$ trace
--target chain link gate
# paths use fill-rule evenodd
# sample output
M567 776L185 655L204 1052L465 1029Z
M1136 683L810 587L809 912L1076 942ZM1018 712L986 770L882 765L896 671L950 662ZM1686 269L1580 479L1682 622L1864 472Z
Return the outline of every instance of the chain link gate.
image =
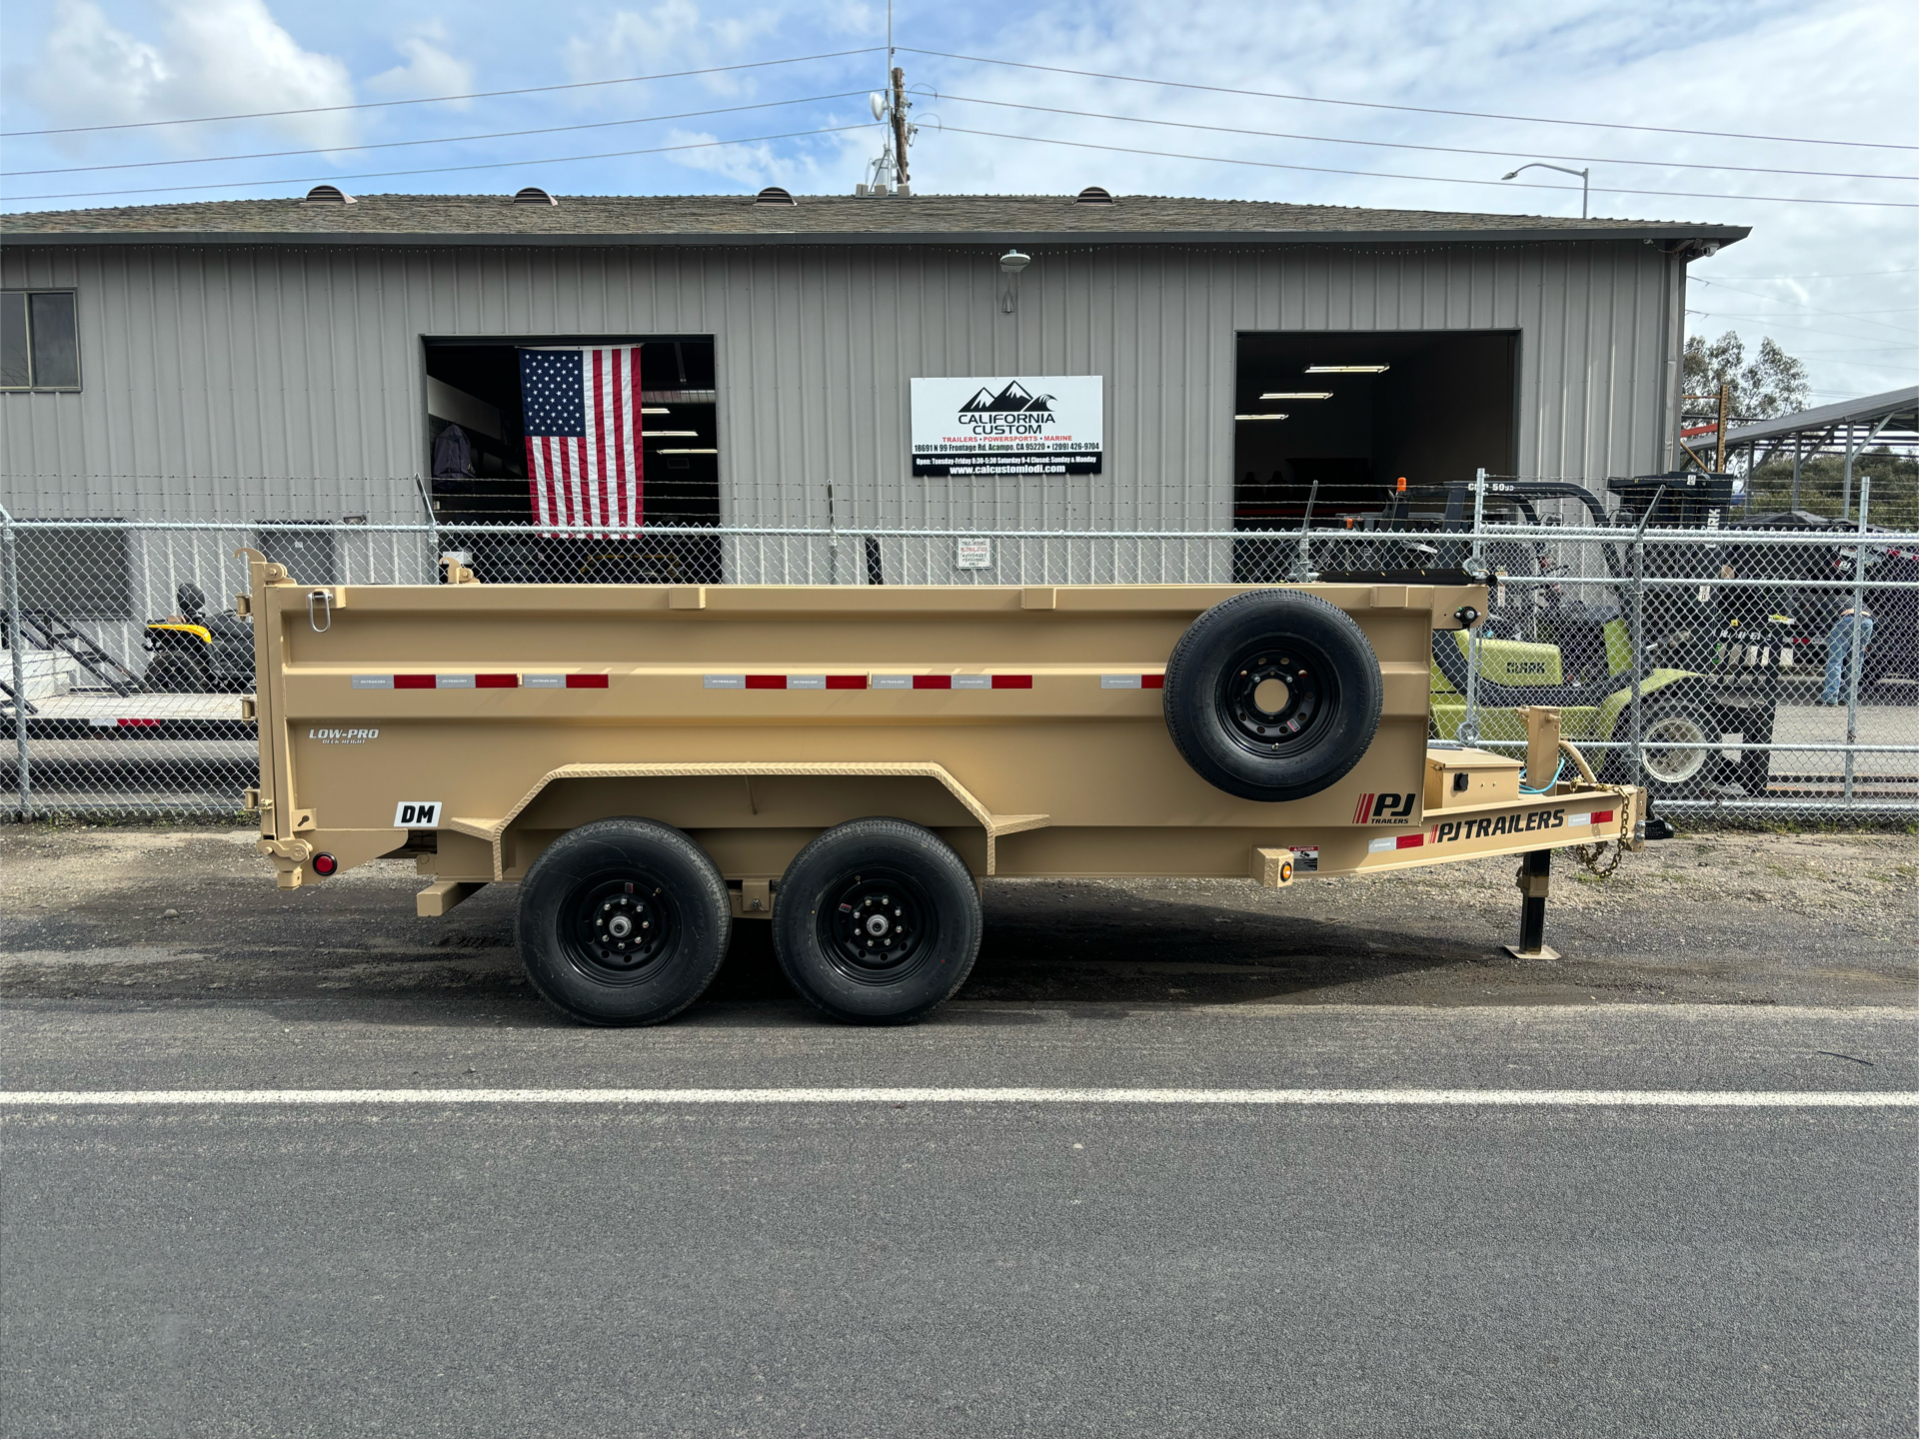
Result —
M1432 735L1517 754L1525 743L1521 706L1559 705L1565 731L1605 778L1647 784L1658 813L1772 815L1803 821L1912 816L1920 806L1915 597L1920 536L1868 529L1868 496L1851 531L1768 531L1663 525L1662 500L1611 515L1575 493L1523 495L1497 478L1386 512L1292 531L1165 531L653 526L627 534L556 534L531 527L284 523L276 526L17 520L0 513L5 590L0 709L12 741L0 770L8 818L232 815L256 780L251 623L234 608L248 575L235 550L255 547L310 584L434 584L450 555L488 583L1041 584L1289 583L1313 579L1405 583L1466 567L1489 581L1489 616L1475 630L1434 635Z

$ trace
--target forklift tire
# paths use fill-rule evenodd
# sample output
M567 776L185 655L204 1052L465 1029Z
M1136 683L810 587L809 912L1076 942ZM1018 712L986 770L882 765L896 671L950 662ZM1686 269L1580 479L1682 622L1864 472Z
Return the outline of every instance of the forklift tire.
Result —
M1715 769L1719 752L1706 749L1664 749L1660 741L1703 746L1721 738L1711 710L1704 704L1678 697L1649 703L1644 716L1642 734L1644 783L1652 799L1700 798ZM1626 771L1633 772L1631 752L1624 753Z
M1162 704L1170 737L1189 766L1216 788L1245 799L1274 802L1302 799L1327 789L1353 769L1373 741L1382 710L1383 691L1379 661L1360 626L1346 613L1318 596L1290 590L1257 590L1234 596L1202 614L1180 639L1167 663Z
M832 1018L854 1024L906 1024L922 1019L955 995L972 969L982 937L982 915L978 888L965 862L941 837L920 826L893 818L866 818L828 829L803 848L787 869L773 900L772 939L781 968L800 995Z
M637 1025L664 1022L693 1004L711 983L726 955L733 911L725 880L706 853L682 832L646 819L623 817L595 821L564 834L539 856L521 884L516 930L521 956L531 984L551 1006L578 1022L603 1025Z

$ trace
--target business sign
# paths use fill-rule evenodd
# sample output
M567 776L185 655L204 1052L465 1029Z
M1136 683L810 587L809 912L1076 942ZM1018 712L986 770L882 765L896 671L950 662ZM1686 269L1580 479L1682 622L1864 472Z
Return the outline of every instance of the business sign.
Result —
M1098 376L911 378L911 430L913 474L923 476L1099 474L1103 433L1103 378Z

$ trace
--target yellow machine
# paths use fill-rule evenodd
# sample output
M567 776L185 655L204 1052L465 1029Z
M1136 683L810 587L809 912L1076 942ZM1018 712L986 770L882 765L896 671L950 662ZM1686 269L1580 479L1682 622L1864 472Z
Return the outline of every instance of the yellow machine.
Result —
M1563 781L1557 711L1530 711L1527 763L1427 739L1432 634L1476 624L1487 598L1473 585L882 587L878 586L480 585L458 564L438 586L304 585L253 551L249 555L260 749L261 848L290 889L379 857L410 856L433 882L418 898L421 915L439 915L488 882L520 882L518 944L539 993L574 1018L601 1023L658 1022L691 1005L720 966L734 919L770 918L782 967L801 993L838 1019L910 1021L944 1003L966 978L981 939L980 882L988 877L1238 876L1283 886L1300 874L1368 874L1501 853L1525 853L1522 952L1540 954L1550 849L1644 837L1645 793L1598 782L1576 754L1578 778Z

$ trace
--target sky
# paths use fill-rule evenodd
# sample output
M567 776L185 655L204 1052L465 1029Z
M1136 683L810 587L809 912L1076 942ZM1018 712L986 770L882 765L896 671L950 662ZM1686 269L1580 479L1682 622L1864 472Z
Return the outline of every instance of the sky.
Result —
M1697 0L1681 6L1637 0L1295 0L1287 5L1236 0L1034 0L1020 8L895 0L891 32L913 99L912 187L920 193L1070 193L1095 183L1117 192L1578 217L1581 181L1549 170L1504 173L1539 158L1591 173L1593 215L1750 224L1753 236L1691 267L1691 331L1774 339L1810 366L1815 404L1916 383L1916 74L1920 27L1912 0ZM848 193L882 145L865 96L885 82L886 0L661 0L629 6L528 0L0 0L0 209L57 209L300 194L322 179L356 193L504 193L535 183L555 193L741 193L778 183L797 193ZM381 103L556 85L574 88L416 104ZM311 112L158 127L147 122L294 110Z

